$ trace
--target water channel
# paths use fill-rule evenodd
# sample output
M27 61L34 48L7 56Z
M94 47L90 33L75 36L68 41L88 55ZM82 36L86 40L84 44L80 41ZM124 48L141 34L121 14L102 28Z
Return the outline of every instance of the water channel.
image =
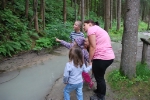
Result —
M62 53L62 54L58 56L58 55L53 56L53 58L38 65L35 65L31 67L22 69L23 70L17 71L13 71L8 73L2 74L0 74L0 100L45 100L46 93L47 94L48 94L52 86L56 80L57 79L63 74L63 72L66 61L68 61L68 51L66 48L66 51ZM117 49L121 48L121 43L112 43L113 47L113 49ZM146 37L144 38L150 37L146 35L140 34L140 37ZM10 78L15 78L10 81L7 82L7 80L12 79ZM149 35L150 33L148 34Z

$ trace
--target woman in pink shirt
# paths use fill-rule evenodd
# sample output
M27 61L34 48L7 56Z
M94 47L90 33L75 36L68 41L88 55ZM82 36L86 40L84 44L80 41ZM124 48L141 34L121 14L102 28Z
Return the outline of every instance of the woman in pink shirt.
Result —
M111 41L109 36L107 32L99 26L98 25L98 24L91 20L88 20L84 21L84 28L85 32L87 32L88 39L89 43L89 60L91 61L92 65L92 70L97 83L97 89L93 91L97 94L89 98L91 98L91 100L105 100L106 90L106 85L104 77L105 72L107 68L107 67L111 65L115 57L111 44Z

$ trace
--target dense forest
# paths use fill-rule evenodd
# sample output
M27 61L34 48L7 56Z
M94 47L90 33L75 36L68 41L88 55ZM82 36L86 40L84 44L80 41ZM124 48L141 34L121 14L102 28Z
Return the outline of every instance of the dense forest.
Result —
M111 37L112 41L121 41L123 32L123 25L125 10L126 7L125 2L127 0L1 0L0 3L0 58L1 59L4 57L12 56L15 54L31 50L40 50L43 48L51 48L54 46L58 46L59 44L55 42L55 37L68 41L70 32L73 31L73 24L75 20L79 20L84 21L84 19L91 19L99 22L101 27L102 27L107 31L108 31ZM144 31L148 29L149 29L150 15L150 4L149 0L141 0L140 3L141 4L139 18L139 31Z

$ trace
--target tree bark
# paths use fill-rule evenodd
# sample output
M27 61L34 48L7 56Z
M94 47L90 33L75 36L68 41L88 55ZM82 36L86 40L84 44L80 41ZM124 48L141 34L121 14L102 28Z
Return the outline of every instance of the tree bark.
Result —
M2 9L5 9L6 5L6 0L2 0Z
M34 26L37 32L39 32L38 17L38 13L37 10L38 4L38 0L34 0L34 8L33 6L34 12Z
M87 17L89 20L89 0L87 0Z
M126 9L124 24L123 38L122 43L122 50L121 57L120 70L123 74L131 79L132 78L136 75L136 62L137 48L138 26L139 10L139 8L140 0L126 0L126 7L125 7Z
M81 0L81 20L83 24L84 22L84 0ZM81 31L83 31L83 27L82 26Z
M108 32L109 31L110 23L110 0L105 0L105 25L104 29Z
M77 0L75 0L74 3L75 16L75 22L77 19L77 6L76 8L77 4Z
M66 0L63 0L63 22L65 25L66 21Z
M26 0L25 7L25 17L28 18L28 14L29 6L29 0Z
M40 13L42 21L43 31L45 28L45 1L43 0L41 0L40 9Z
M113 15L113 0L110 0L110 30L112 27Z
M117 30L116 28L117 32L120 28L121 18L121 0L117 0Z

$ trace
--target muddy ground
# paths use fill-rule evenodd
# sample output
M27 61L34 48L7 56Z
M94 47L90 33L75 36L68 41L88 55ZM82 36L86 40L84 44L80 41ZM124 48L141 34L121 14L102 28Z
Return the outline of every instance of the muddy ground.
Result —
M23 53L19 55L17 55L11 58L6 58L2 61L0 63L0 73L6 73L6 72L15 70L20 69L27 67L29 67L33 65L38 64L45 61L49 59L52 59L54 53L49 53L49 52L45 50L41 50L37 55L37 52L29 52ZM48 94L44 94L46 95L46 100L63 100L63 89L65 85L62 82L62 77L58 78ZM119 67L120 63L121 49L120 47L119 49L115 50L115 55L116 57L114 63L108 68L106 73L107 73L112 70ZM117 94L110 88L108 84L107 83L107 87L106 100L118 100ZM84 94L84 100L89 100L89 98L93 93L92 89L89 89L87 85L88 84L84 84L83 92ZM142 50L143 43L141 42L138 43L137 54L137 61L139 61L141 60ZM148 52L148 57L147 61L149 64L150 66L150 46ZM76 100L76 97L74 92L72 93L71 94L71 100ZM61 49L63 54L63 50L66 51L67 49L63 47L59 47L58 49ZM130 99L133 100L137 100L134 98ZM126 100L130 100L128 99L123 99ZM95 85L94 88L96 85L95 83ZM94 82L94 79L93 80Z

